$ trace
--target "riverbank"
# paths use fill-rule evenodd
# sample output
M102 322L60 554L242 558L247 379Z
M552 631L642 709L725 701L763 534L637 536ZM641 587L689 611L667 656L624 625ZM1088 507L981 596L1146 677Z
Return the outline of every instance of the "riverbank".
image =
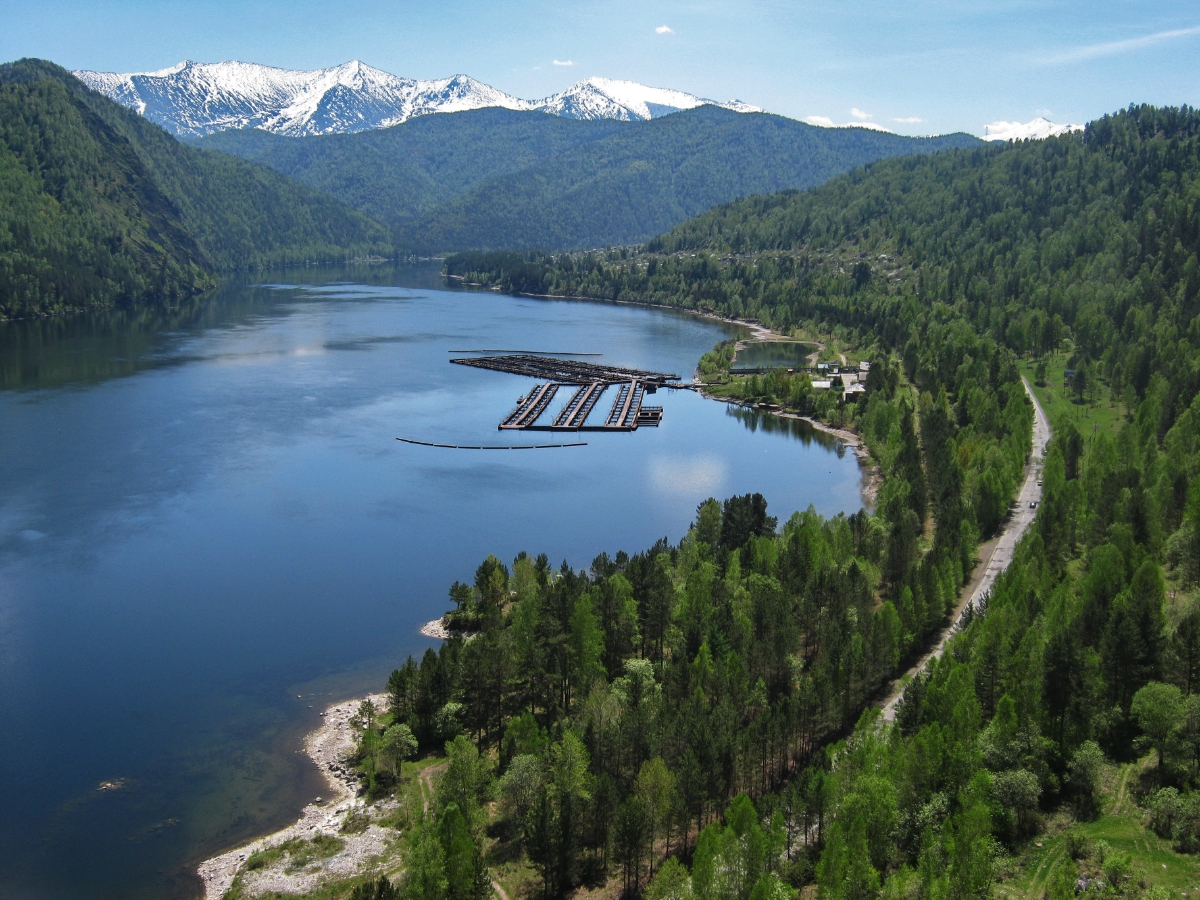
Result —
M359 780L345 761L356 745L357 731L352 722L362 699L370 699L379 709L387 705L386 694L335 703L321 713L323 724L304 738L304 751L325 777L329 792L305 806L297 823L203 862L196 870L204 885L204 900L218 900L227 893L241 871L245 895L252 896L273 891L296 893L312 890L325 878L353 876L385 852L395 834L372 824L354 834L346 834L348 818L362 813L364 804L357 799ZM284 866L289 854L283 852L276 854L278 865L264 864L242 872L251 856L260 854L255 863L272 855L264 852L278 849L289 842L311 842L315 840L335 838L343 843L338 851L303 867Z

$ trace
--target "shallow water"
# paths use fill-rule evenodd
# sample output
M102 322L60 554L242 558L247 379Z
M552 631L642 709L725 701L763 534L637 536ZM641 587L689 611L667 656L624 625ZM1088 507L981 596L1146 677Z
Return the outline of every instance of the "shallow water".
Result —
M584 568L600 551L643 550L664 535L676 542L704 498L762 490L780 520L811 503L826 515L860 508L859 473L853 456L798 422L785 427L684 391L660 391L651 402L666 407L662 426L625 434L583 434L586 447L518 452L445 450L398 443L397 436L442 443L525 443L528 436L495 429L533 380L447 364L448 350L492 348L604 353L604 362L689 376L699 356L732 332L726 326L666 311L445 289L435 270L379 268L293 271L268 283L231 285L192 309L165 314L111 312L0 326L0 884L6 899L195 897L201 889L189 869L201 858L289 822L324 784L299 751L299 738L327 703L380 685L392 667L430 644L417 629L446 609L449 583L468 578L489 551L509 561L522 549ZM541 433L530 444L561 441Z

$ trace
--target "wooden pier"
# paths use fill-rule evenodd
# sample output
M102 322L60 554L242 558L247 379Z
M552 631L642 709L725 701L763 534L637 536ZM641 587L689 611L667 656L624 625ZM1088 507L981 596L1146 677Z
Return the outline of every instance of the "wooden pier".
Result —
M594 382L579 388L554 420L552 428L575 430L583 426L592 409L607 386L601 382Z

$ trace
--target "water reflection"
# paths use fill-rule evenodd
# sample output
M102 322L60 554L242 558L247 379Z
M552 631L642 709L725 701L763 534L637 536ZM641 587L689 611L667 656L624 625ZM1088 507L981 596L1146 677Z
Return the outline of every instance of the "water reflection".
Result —
M321 267L307 267L249 275L234 285L227 285L177 304L123 307L44 318L0 322L0 390L41 389L78 384L93 384L158 368L182 366L200 359L174 350L181 340L213 328L230 329L247 326L265 316L285 317L289 311L275 303L281 289L297 289L298 299L366 299L388 297L388 292L369 288L392 288L399 282L414 288L442 289L442 279L437 265L390 263ZM420 340L422 335L364 337L359 343ZM360 349L349 342L331 342L326 349ZM313 284L333 274L340 280L313 289Z
M172 310L112 310L0 327L0 612L0 798L0 897L194 898L188 867L197 857L279 826L321 790L319 776L295 750L323 704L381 684L393 665L428 645L418 626L446 609L446 590L492 552L509 561L521 550L584 566L600 552L641 551L662 537L681 538L702 499L762 491L781 520L811 504L829 516L861 507L858 467L833 455L838 442L803 423L717 404L689 391L660 392L664 425L627 434L587 434L585 448L534 453L482 454L400 444L395 438L475 445L497 442L496 425L532 380L448 364L449 349L490 346L599 351L615 366L683 372L732 329L690 315L611 304L541 300L442 288L437 267L368 266L267 273Z
M779 416L766 411L729 404L726 408L726 414L738 420L750 431L789 436L806 445L815 444L836 453L839 457L843 457L846 451L845 443L836 436L816 428L810 423L802 419Z
M749 343L738 351L732 369L737 370L763 368L797 368L807 365L808 356L817 349L817 344L792 341L757 341Z

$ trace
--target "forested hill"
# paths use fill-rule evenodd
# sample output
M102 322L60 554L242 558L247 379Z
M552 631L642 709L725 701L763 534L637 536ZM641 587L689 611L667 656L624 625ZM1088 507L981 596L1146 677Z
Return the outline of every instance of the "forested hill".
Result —
M882 161L813 190L753 197L714 209L647 243L641 252L548 257L543 255L465 255L449 259L448 271L521 291L628 299L749 316L784 328L815 318L861 329L884 328L889 341L901 348L908 337L903 309L940 304L963 314L976 330L1017 351L1045 351L1070 333L1083 356L1113 382L1116 395L1144 396L1154 372L1163 372L1173 401L1164 408L1164 427L1200 386L1199 335L1193 326L1200 286L1200 114L1190 109L1136 107L1091 123L1081 135Z
M315 190L292 181L263 166L180 144L157 126L89 89L60 67L37 59L0 65L0 316L13 317L48 314L68 309L180 297L211 284L214 272L316 259L333 259L390 248L385 230L368 217Z
M915 139L863 129L826 129L768 114L742 114L706 106L644 122L634 123L570 121L538 113L493 109L423 117L386 130L339 136L283 138L251 131L219 133L198 143L254 159L329 193L395 227L398 244L419 252L489 248L571 248L640 242L716 204L751 194L817 185L833 176L881 158L977 145L979 140L964 134Z
M603 867L613 845L635 891L643 859L658 867L646 891L651 898L782 898L815 881L819 900L1003 897L1063 900L1078 896L1157 900L1193 891L1200 880L1200 398L1200 112L1136 106L1092 123L1081 136L882 162L810 192L746 200L712 211L635 251L558 255L475 253L449 258L446 272L513 290L649 302L742 315L856 348L872 362L865 400L834 406L840 422L861 434L885 475L875 515L828 521L798 514L766 545L721 556L725 524L750 497L701 507L685 541L622 560L621 594L601 584L609 560L598 560L569 628L599 611L602 649L630 623L662 629L668 647L630 648L620 676L605 662L582 712L563 719L549 703L533 701L529 721L475 726L479 741L538 756L548 797L525 822L525 850L553 892L582 878L550 853L568 838L593 848ZM1038 473L1045 485L1035 522L980 608L964 619L941 655L907 685L893 725L879 722L866 703L874 684L928 644L966 577L977 547L1005 515L1028 444L1029 413L1020 378L1043 395L1055 432ZM497 616L481 638L397 672L394 687L433 685L440 666L472 674L490 633L520 649L527 612L522 598L509 627ZM802 412L814 396L807 378L775 374L746 380L755 399ZM575 808L562 806L556 767L577 735L594 791ZM450 596L468 607L494 583L484 565L475 593L456 584ZM419 730L422 710L398 689L392 706ZM526 777L501 750L502 792ZM526 737L543 726L562 734L548 753ZM645 697L654 697L657 729L639 730ZM570 574L546 584L554 610ZM679 841L656 846L653 827L674 829ZM818 723L846 725L862 713L844 741ZM565 658L588 660L572 630ZM822 546L809 526L846 535ZM720 754L716 767L693 762L705 752ZM648 804L672 812L658 824ZM631 684L652 673L658 686ZM852 586L866 572L871 591Z
M455 113L421 116L390 128L357 133L293 138L256 129L228 130L190 141L195 145L263 163L288 176L330 194L385 223L395 226L435 210L439 205L493 178L537 167L562 154L619 132L628 124L615 120L572 120L540 113L497 109L484 109Z

